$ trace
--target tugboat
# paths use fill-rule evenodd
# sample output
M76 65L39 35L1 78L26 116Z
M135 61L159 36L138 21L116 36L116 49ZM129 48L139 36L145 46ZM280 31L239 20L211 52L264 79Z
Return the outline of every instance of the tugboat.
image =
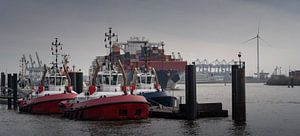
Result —
M119 60L120 67L122 70L122 74L117 71L113 66L110 60L109 61L105 61L109 63L106 68L100 72L100 65L98 61L96 61L96 67L94 71L88 91L80 93L74 100L63 101L59 104L62 111L64 111L64 116L71 119L86 120L129 120L144 119L148 118L149 114L149 104L146 99L142 96L133 95L128 93L128 88L126 78L123 68ZM112 32L111 28L109 28L109 32L104 34L107 39L111 48L112 38L117 36ZM98 81L96 85L96 79L98 76Z
M145 59L144 67L140 67L140 68L138 71L135 67L133 74L133 78L131 84L130 90L134 92L135 94L144 96L151 104L153 106L158 106L160 105L169 107L173 107L175 106L175 102L177 98L173 96L169 96L161 87L159 83L158 76L157 76L155 68L152 68L148 67L148 58L146 54Z
M25 98L21 100L18 101L19 106L19 110L20 112L24 112L36 114L51 114L62 113L58 106L59 102L66 100L74 99L75 98L77 94L73 91L71 86L69 85L70 81L67 70L68 56L64 54L63 67L64 68L59 68L58 65L58 56L60 55L58 51L60 46L62 50L62 44L58 42L57 37L54 44L53 42L51 45L55 47L55 51L51 47L52 51L52 55L56 56L55 57L55 62L52 63L53 67L49 69L44 64L44 70L43 75L37 90L35 90L28 95L26 99ZM47 73L48 71L48 75L46 75Z

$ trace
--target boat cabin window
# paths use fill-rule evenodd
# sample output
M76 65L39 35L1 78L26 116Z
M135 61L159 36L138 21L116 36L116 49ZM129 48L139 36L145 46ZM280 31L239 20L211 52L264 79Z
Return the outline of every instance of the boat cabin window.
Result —
M103 80L103 84L107 84L111 83L111 85L116 85L118 82L118 75L112 75L111 78L111 82L109 82L110 80L110 75L103 75ZM101 83L102 81L98 82ZM120 76L119 77L120 79Z
M103 84L109 84L109 75L104 75L103 78L104 79Z
M46 77L45 84L46 86L53 85L61 85L66 84L67 81L66 77Z
M151 84L153 81L153 77L150 75L142 75L137 78L139 84L140 83L147 84Z
M103 76L102 75L98 75L97 82L98 84L102 84L103 78L102 80Z
M113 78L112 79L111 83L112 85L116 85L117 84L118 76L119 75L112 75Z
M123 80L123 76L122 75L118 75L118 84L122 84Z
M66 77L62 77L62 85L68 86L68 82Z
M50 77L49 80L49 85L54 85L55 83L55 78L54 77Z
M62 83L61 77L56 77L56 85L61 85Z
M145 76L141 76L141 83L146 83L146 77Z
M152 79L151 75L147 75L147 84L151 84L152 83Z

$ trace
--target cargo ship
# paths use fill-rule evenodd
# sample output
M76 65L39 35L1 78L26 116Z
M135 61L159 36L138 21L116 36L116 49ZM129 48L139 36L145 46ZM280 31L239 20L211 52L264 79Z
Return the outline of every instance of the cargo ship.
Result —
M174 53L170 55L165 54L164 46L165 46L164 42L160 42L154 43L155 42L150 42L144 38L135 37L131 37L127 42L113 42L111 49L112 50L110 54L106 56L99 56L93 61L90 69L90 73L93 73L93 69L95 66L95 60L103 61L107 58L111 59L112 63L116 63L117 60L121 60L128 77L128 82L132 81L134 68L139 67L144 67L147 65L156 69L159 83L162 89L166 89L168 88L173 89L176 87L176 83L184 76L185 66L187 63L187 61L184 61L179 52L177 58Z

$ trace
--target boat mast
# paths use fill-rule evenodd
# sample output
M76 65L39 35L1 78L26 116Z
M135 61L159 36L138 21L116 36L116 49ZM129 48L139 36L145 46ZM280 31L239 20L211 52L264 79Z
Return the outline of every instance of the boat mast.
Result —
M52 62L54 70L55 70L55 73L58 73L59 72L58 63L58 56L60 55L59 50L60 50L61 52L62 48L63 43L62 45L59 41L58 43L58 38L55 38L55 42L52 42L51 51L52 51L52 55L55 56L55 62Z
M113 69L113 65L112 65L114 62L114 58L111 57L113 57L112 54L113 54L112 51L112 39L115 38L117 39L114 41L118 42L118 37L114 32L113 34L112 29L113 28L109 27L109 30L106 34L105 32L105 37L104 42L106 42L108 42L109 46L109 62L108 66L110 79L109 80L109 85L111 85L111 77L112 79L111 70ZM105 45L105 47L107 47L107 43Z
M109 47L109 50L110 48L109 53L109 65L108 67L111 71L112 67L112 63L114 63L114 59L112 55L112 41L113 43L112 39L115 38L117 39L114 41L118 42L118 35L112 32L112 28L110 27L109 27L109 31L105 33L105 37L104 42L106 42L105 46L106 48L108 43Z

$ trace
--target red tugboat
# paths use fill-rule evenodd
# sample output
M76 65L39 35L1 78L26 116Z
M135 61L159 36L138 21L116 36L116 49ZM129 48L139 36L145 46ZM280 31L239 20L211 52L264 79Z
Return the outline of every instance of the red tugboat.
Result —
M149 112L149 104L146 99L142 96L133 95L132 92L130 94L126 91L130 89L127 85L125 72L120 62L118 63L123 73L119 73L113 66L110 61L106 60L105 69L100 70L100 64L96 60L97 65L94 71L90 86L88 92L83 92L78 95L74 100L64 101L60 103L60 107L64 112L64 116L71 119L86 120L129 120L144 119L148 118ZM111 32L111 28L109 28L109 33L105 33L106 38L108 39L111 48L111 39L117 35ZM96 86L96 82L97 77L101 77L98 81ZM102 68L104 67L102 64Z
M102 78L103 80L97 84L98 88L96 86L95 79L95 75L90 86L88 92L82 92L73 100L66 101L62 101L59 105L62 111L64 111L64 116L71 119L86 120L123 120L128 119L132 120L137 119L143 119L148 118L149 113L148 108L149 110L149 104L145 98L141 96L134 95L127 93L129 87L124 84L122 87L121 82L123 82L127 79L115 70L106 70L100 72L97 76ZM94 75L99 71L95 70L96 71ZM124 81L121 81L123 77Z
M51 53L56 57L55 62L53 62L53 67L50 69L45 66L47 65L44 65L44 73L37 90L36 90L30 93L26 99L25 98L21 100L18 102L19 106L19 110L20 112L24 112L36 114L50 114L61 113L63 112L59 109L58 105L61 101L74 99L77 95L77 93L73 91L71 86L69 84L70 82L66 66L67 62L68 64L67 55L64 55L63 68L58 69L58 62L57 60L59 55L58 51L58 47L62 47L62 44L58 43L57 39L56 37L55 43L51 44L55 47L54 52ZM47 76L46 77L47 71L49 71ZM53 52L53 47L51 48Z

